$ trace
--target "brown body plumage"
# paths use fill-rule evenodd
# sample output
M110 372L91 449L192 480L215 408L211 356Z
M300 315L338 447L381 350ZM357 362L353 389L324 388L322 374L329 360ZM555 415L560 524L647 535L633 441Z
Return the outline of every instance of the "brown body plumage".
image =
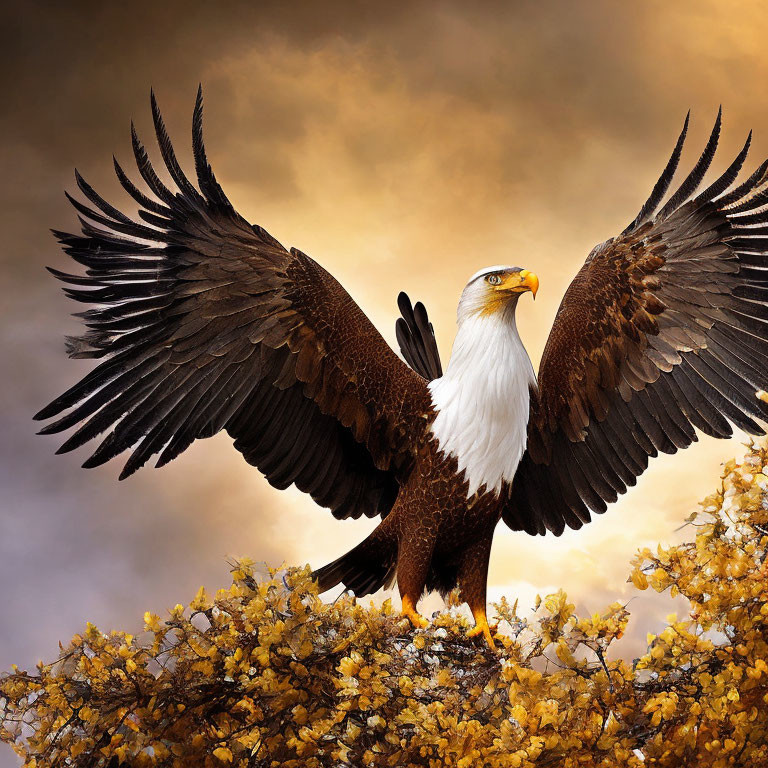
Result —
M397 337L410 368L394 353L338 281L304 253L285 249L260 226L251 226L235 211L211 172L202 142L202 98L199 93L192 124L197 189L180 170L153 96L152 107L159 146L176 191L161 183L134 131L133 146L138 169L153 197L139 190L116 163L119 182L139 204L142 222L133 221L104 200L77 174L78 187L95 209L69 198L82 216L82 235L55 233L67 252L87 269L85 277L55 272L73 299L97 305L82 315L89 330L68 345L71 356L101 359L99 366L37 415L44 420L70 410L42 431L47 434L79 426L59 450L72 450L104 432L108 434L84 466L96 466L131 448L121 479L159 453L158 467L176 457L194 441L227 430L237 449L279 489L294 484L339 518L381 515L382 522L364 543L315 573L323 590L341 583L363 596L397 579L407 616L422 624L414 606L426 588L446 592L458 584L476 619L476 630L492 642L485 615L485 589L492 538L499 520L532 534L580 527L635 482L653 455L688 446L699 430L718 437L730 436L732 423L756 435L768 409L753 393L766 387L768 352L768 163L730 192L750 142L723 175L691 200L712 159L720 131L720 115L702 157L681 186L657 212L678 164L688 121L664 173L640 213L621 235L596 247L566 293L547 344L536 384L514 322L519 294L539 286L535 275L511 266L483 270L470 281L460 303L460 330L448 369L444 375L426 311L401 295Z
M426 427L434 415L430 408L423 419L424 427L417 438L416 461L401 488L392 511L367 539L348 553L316 573L321 589L327 589L341 582L358 595L366 595L396 581L411 619L420 624L414 608L423 592L435 590L445 595L456 586L460 586L462 598L480 620L480 631L484 630L487 573L494 530L502 515L503 503L496 494L478 493L467 499L467 482L459 477L456 459L442 453Z

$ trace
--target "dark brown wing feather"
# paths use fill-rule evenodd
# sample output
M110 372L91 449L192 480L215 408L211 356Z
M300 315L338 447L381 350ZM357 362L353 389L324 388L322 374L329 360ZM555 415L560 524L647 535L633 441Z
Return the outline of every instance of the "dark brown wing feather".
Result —
M406 293L402 292L398 296L398 306L402 316L396 320L396 336L403 357L414 370L429 381L442 377L442 367L433 327L428 318L428 314L423 303L417 302L414 307Z
M65 292L77 301L98 305L81 314L89 331L68 343L71 356L103 360L94 370L35 416L46 420L70 410L41 432L54 433L78 426L59 452L72 450L106 432L106 436L84 466L93 468L132 448L121 478L129 475L158 453L158 467L178 456L195 440L226 430L245 457L279 489L294 483L339 517L386 514L411 463L411 445L428 397L425 382L399 359L338 282L310 258L297 250L287 251L261 227L249 225L233 208L211 172L202 140L202 96L199 91L193 119L193 147L199 190L186 178L177 161L153 95L152 110L161 154L177 190L169 190L157 175L136 133L132 131L134 154L140 174L157 200L139 190L116 162L119 182L139 204L141 222L132 220L100 197L77 173L78 187L94 208L69 198L81 215L82 236L55 232L67 253L86 268L85 277L50 271L70 286Z
M743 164L750 140L725 172L699 196L691 200L713 158L720 130L720 113L705 150L692 172L657 214L653 216L669 186L681 152L688 120L669 163L643 210L622 235L595 248L565 294L547 343L531 405L528 448L518 469L503 517L510 527L534 534L580 527L632 485L658 452L673 453L697 439L696 429L721 439L732 434L732 424L751 434L764 434L756 420L768 419L768 405L755 397L756 390L768 388L768 167L766 162L745 182L728 193Z

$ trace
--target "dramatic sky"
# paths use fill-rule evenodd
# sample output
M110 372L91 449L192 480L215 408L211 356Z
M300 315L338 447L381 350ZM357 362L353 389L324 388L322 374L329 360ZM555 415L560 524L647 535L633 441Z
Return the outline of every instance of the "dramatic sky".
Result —
M634 216L663 166L689 107L694 117L684 163L691 164L706 139L720 101L724 107L724 133L716 171L732 159L751 126L756 130L751 168L768 154L767 54L768 12L755 3L512 2L471 4L433 1L400 3L174 3L22 4L4 10L0 125L2 298L0 614L0 669L48 657L89 619L103 628L139 629L141 614L190 600L200 583L212 588L228 583L227 558L243 554L266 562L321 565L359 541L373 521L337 522L297 491L277 492L220 437L197 444L162 472L149 469L119 484L117 462L90 472L79 468L87 453L55 457L56 438L35 437L31 414L88 370L88 364L64 358L63 335L77 331L74 309L42 267L68 267L47 228L75 228L76 220L63 195L75 165L107 198L126 203L111 172L111 154L130 165L129 118L149 142L149 87L154 87L181 158L188 158L192 104L199 80L205 87L208 152L219 179L238 209L284 242L305 250L340 279L392 344L398 290L427 302L445 360L450 355L458 296L469 275L488 264L513 263L534 270L542 280L538 301L521 300L518 326L536 365L564 288L594 244L618 232ZM656 460L633 492L583 531L535 540L499 527L490 568L491 596L504 593L528 606L536 593L565 587L581 608L592 611L627 595L628 560L639 546L675 540L680 521L717 482L719 464L742 446L707 439L680 455ZM647 630L658 626L670 604L636 598L625 654L637 654Z

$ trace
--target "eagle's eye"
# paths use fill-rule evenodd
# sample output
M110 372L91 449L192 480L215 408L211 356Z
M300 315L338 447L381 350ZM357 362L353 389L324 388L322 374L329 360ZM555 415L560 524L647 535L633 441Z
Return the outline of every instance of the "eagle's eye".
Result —
M492 285L499 285L502 281L501 277L497 274L491 274L486 277L487 282Z

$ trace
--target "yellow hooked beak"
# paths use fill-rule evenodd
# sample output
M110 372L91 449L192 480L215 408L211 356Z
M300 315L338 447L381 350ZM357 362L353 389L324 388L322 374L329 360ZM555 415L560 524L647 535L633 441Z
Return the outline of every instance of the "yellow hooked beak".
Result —
M497 286L495 290L500 291L505 291L517 293L521 293L527 291L531 291L535 300L535 298L539 285L539 280L536 274L528 270L524 269L520 271L513 273L508 276Z

